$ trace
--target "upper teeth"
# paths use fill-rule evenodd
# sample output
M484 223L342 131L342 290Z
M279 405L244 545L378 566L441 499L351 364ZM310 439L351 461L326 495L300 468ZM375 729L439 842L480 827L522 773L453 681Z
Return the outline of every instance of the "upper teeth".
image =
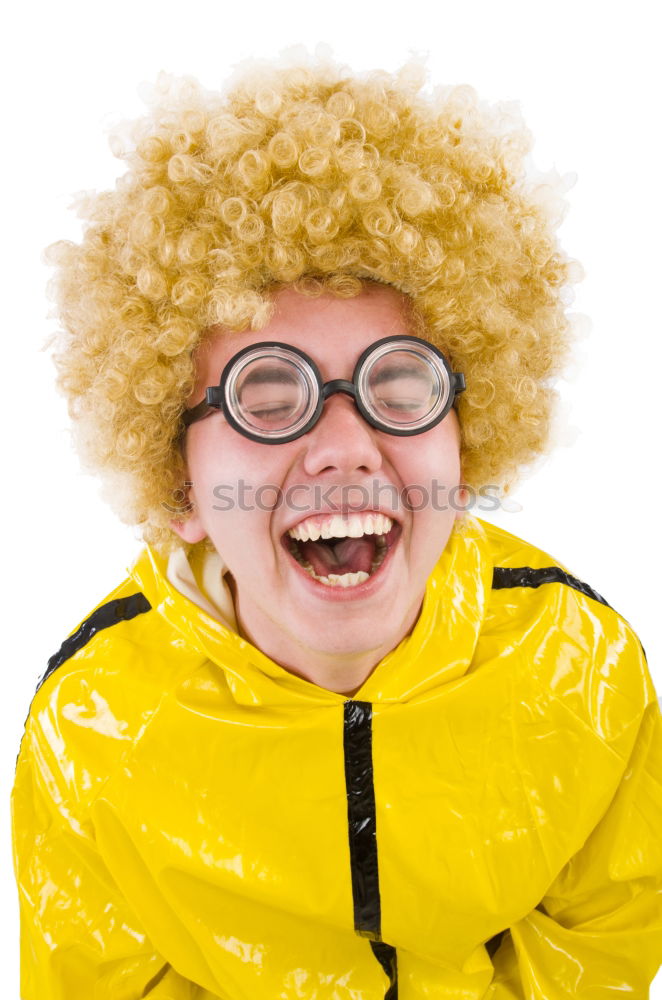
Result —
M319 518L311 517L299 523L288 531L288 535L298 541L303 541L323 539L349 537L360 537L366 534L384 535L389 532L393 524L390 518L381 514L357 513L348 515L332 515L320 521Z

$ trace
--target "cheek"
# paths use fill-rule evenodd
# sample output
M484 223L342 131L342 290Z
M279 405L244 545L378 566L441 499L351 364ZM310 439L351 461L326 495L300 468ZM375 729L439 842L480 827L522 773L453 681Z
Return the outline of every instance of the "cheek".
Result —
M453 429L444 427L434 428L426 434L404 440L408 444L400 453L397 465L404 482L425 484L433 482L451 487L460 481L461 470L459 440Z
M260 444L243 438L230 428L220 428L213 440L203 439L192 443L188 456L189 479L194 482L191 493L207 532L221 552L239 547L256 547L271 529L271 517L281 495L288 466L287 456L281 449Z
M215 476L215 472L207 454L207 449L204 445L197 442L191 442L187 448L186 457L187 477L192 484L191 489L191 497L202 515L212 502Z
M437 433L441 428L433 428L431 432L418 438L409 439L410 447L401 453L395 467L406 494L406 503L419 526L425 526L425 531L445 533L447 522L452 520L459 498L461 471L459 444L454 434ZM417 443L411 448L411 440Z
M208 497L214 488L234 484L242 477L246 478L250 473L250 463L242 452L242 442L226 436L222 432L225 428L214 428L215 433L200 434L198 438L194 438L187 449L187 466L189 477L194 483L194 490ZM235 433L234 438L239 437ZM204 499L200 495L199 500Z
M217 434L208 433L213 428L205 427L203 421L198 425L194 425L192 429L196 434L189 432L185 457L188 480L192 483L190 490L190 497L196 508L199 517L207 533L215 544L219 524L227 521L234 508L233 496L235 491L226 487L232 481L228 474L227 463L222 460L222 449L217 440ZM209 417L209 422L213 421L215 417Z
M435 465L447 478L450 485L454 485L459 481L461 473L461 462L460 457L461 435L459 423L456 413L452 411L439 427L440 436L434 456L431 460Z

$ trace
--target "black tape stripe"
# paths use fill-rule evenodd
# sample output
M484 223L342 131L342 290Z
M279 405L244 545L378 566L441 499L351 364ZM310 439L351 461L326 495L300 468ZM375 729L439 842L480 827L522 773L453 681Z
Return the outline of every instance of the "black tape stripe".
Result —
M397 963L397 953L394 947L383 942L371 941L370 945L376 957L389 979L389 987L384 997L384 1000L397 1000L398 996Z
M143 593L139 592L132 595L110 601L96 609L79 627L76 632L64 640L58 652L49 659L46 671L40 679L37 687L37 691L48 677L67 660L88 643L98 632L121 622L130 620L151 610L151 605Z
M359 934L379 941L381 933L381 915L376 834L376 816L372 754L372 707L371 703L348 700L344 706L344 751L345 773L348 809L349 842L355 930Z
M381 941L381 910L376 825L376 813L372 751L372 705L368 702L348 700L344 706L344 755L347 798L350 858L355 932L370 939L371 949L390 981L384 1000L397 1000L398 994L396 949Z
M516 587L528 587L535 588L548 583L561 583L567 585L606 606L611 608L607 601L596 591L588 585L556 566L552 566L536 569L524 566L525 567L495 567L493 571L493 589L502 589Z

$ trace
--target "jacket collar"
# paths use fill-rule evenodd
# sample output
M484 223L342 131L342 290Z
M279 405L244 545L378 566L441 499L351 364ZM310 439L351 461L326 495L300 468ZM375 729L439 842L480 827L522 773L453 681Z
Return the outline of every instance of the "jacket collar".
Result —
M469 669L484 618L492 580L493 564L487 535L481 521L467 513L461 521L457 521L445 548L428 581L421 612L412 632L380 662L352 699L384 703L410 701L463 676ZM129 571L153 607L191 646L221 668L234 698L244 704L343 703L347 697L324 689L285 670L237 633L229 589L223 578L223 565L217 554L196 548L182 561L183 552L167 558L147 546Z

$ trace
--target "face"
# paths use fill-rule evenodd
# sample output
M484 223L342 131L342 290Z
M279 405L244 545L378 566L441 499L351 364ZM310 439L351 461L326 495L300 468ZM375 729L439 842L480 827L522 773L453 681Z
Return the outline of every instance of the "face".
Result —
M190 520L172 525L189 543L208 537L223 559L232 577L238 620L243 633L266 654L287 667L325 657L382 659L410 630L418 616L428 576L447 543L456 515L447 493L457 494L460 478L460 428L454 408L437 426L415 436L395 436L372 427L361 417L350 397L338 392L327 400L320 420L306 435L282 445L251 441L230 426L218 410L188 428L186 454L193 512ZM289 288L275 294L275 314L263 330L243 334L220 332L198 352L196 387L187 405L199 404L207 386L216 385L223 367L240 349L265 341L280 341L299 348L315 361L324 380L351 379L356 361L364 349L385 336L410 334L403 297L393 289L369 286L357 298L306 297Z

